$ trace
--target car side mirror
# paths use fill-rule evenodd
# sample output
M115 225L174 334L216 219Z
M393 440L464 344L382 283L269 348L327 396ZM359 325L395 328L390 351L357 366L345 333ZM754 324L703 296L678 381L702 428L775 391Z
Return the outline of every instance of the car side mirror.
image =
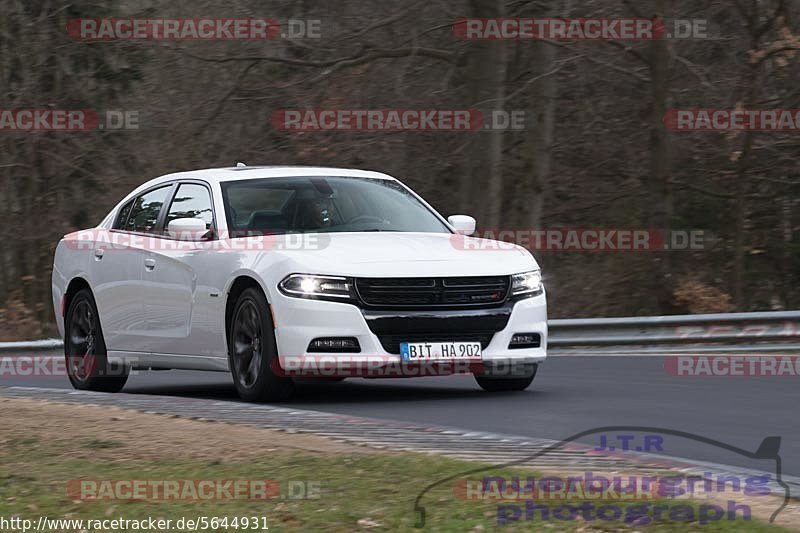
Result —
M205 239L208 232L206 224L203 220L195 218L177 218L168 223L168 232L169 236L177 240L186 241L201 241Z
M465 215L452 215L448 217L448 221L452 227L456 230L457 233L467 236L471 235L475 232L476 226L476 221L473 217Z

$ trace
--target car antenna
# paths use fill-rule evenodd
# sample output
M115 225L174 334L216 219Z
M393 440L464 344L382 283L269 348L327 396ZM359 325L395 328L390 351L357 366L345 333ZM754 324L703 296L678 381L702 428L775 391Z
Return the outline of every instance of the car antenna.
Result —
M235 163L235 166L238 167L246 167L247 165L243 162L237 160Z

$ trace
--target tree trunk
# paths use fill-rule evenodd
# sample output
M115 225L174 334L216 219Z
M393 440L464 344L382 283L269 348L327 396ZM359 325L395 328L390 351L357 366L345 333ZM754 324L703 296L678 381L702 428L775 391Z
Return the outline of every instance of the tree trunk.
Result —
M649 68L651 79L651 93L652 103L650 119L650 170L648 184L649 195L651 199L647 208L649 222L653 228L664 232L665 238L669 238L673 213L673 195L670 171L670 158L669 141L664 121L669 91L669 55L667 39L653 39L650 46ZM670 252L655 254L654 276L651 293L655 296L659 312L667 313L672 311L671 264ZM656 0L656 17L665 20L668 15L667 0Z
M542 221L542 210L550 176L552 147L554 138L555 112L557 93L557 78L556 74L544 75L554 69L557 48L545 42L532 43L534 60L531 69L531 77L543 76L532 85L528 107L531 111L526 117L527 136L524 153L526 158L523 184L517 202L517 222L525 229L541 229Z
M465 160L465 170L461 188L459 206L461 211L474 213L482 227L495 228L500 222L500 213L503 191L503 167L502 163L503 131L491 131L487 133L475 132L472 136ZM494 109L502 109L505 95L504 89L505 73L505 53L508 43L503 41L476 41L469 44L467 64L465 70L468 100L482 110L486 119L490 119L490 112ZM470 0L471 16L478 18L491 18L502 17L504 13L504 0ZM482 198L482 203L474 203L475 198ZM486 191L485 195L478 191Z

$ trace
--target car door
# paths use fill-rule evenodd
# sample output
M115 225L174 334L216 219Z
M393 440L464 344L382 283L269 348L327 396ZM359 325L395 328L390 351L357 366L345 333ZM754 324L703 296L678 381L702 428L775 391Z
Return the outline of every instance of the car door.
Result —
M222 296L224 280L221 270L212 269L208 258L214 254L210 241L195 242L178 240L168 232L169 222L179 218L200 218L206 223L210 239L214 239L215 221L211 190L208 184L200 181L183 181L178 183L174 193L170 199L163 222L163 228L153 246L146 254L141 295L148 333L146 344L149 351L155 354L216 356L224 355L224 334L220 335L219 323L224 315L224 300Z
M140 295L144 264L149 237L156 231L162 208L173 189L173 184L157 186L137 196L120 209L111 231L102 233L95 246L89 268L107 349L111 351L146 352L142 340L146 338L148 326L144 312Z

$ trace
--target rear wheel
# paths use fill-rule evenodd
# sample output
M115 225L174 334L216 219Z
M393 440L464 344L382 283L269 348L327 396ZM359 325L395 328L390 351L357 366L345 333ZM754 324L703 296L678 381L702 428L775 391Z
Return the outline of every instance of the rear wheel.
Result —
M67 375L75 389L105 392L119 392L124 386L128 377L128 369L123 365L108 365L107 352L94 299L89 289L82 289L72 298L65 319L65 337L64 341Z
M539 366L535 364L532 367L530 374L520 377L515 377L511 378L507 377L493 377L478 375L474 375L478 384L483 390L491 392L508 391L521 391L526 389L531 384L535 377Z
M260 290L250 287L242 293L236 304L230 329L229 362L235 386L241 398L252 402L285 400L291 396L294 388L293 382L290 378L277 375L274 370L278 367L278 357L273 325L266 298Z

